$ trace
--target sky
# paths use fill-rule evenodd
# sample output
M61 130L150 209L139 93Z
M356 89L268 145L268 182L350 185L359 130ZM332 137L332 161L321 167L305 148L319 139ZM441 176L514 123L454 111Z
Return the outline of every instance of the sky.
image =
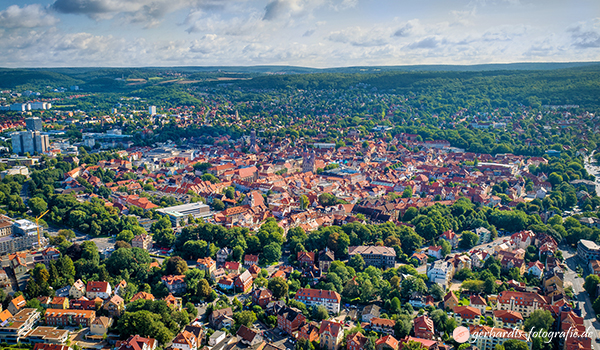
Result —
M0 0L0 67L66 67L221 66L288 65L322 68L333 67L385 65L510 63L515 62L567 62L600 61L600 0L217 0Z

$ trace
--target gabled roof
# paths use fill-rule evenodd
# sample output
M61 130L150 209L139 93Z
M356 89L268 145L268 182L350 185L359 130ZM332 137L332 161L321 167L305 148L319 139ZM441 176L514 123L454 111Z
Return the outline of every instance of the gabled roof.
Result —
M246 341L251 342L254 340L254 339L258 334L259 333L249 328L244 325L241 325L236 334L239 337Z
M319 331L319 334L322 334L326 332L330 334L334 337L338 337L338 336L343 330L343 325L340 323L335 322L331 321L322 321Z
M466 317L464 316L470 316L472 315L474 317L481 316L481 311L478 309L474 307L470 306L458 306L453 309L454 313L462 315L460 316L464 318Z

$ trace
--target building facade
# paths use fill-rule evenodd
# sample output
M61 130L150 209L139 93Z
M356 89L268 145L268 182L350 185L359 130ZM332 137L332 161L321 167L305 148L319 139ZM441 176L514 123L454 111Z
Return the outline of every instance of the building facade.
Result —
M304 303L307 307L323 305L327 309L329 313L335 314L339 313L340 309L341 295L334 291L304 288L299 290L296 294L294 298L297 301Z
M348 248L348 253L351 258L356 255L361 255L367 266L372 266L379 267L385 269L389 268L393 268L395 264L396 253L394 249L390 247L374 246L354 246Z

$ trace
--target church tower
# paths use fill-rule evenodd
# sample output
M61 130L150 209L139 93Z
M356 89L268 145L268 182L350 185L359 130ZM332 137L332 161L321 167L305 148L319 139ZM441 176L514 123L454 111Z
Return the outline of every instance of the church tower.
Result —
M304 172L302 173L311 172L315 173L316 171L315 160L316 162L316 155L314 151L309 152L305 149L303 155L302 172Z

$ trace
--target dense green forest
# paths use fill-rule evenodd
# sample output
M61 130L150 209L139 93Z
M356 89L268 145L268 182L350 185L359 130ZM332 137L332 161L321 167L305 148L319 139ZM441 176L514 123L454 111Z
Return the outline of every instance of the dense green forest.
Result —
M48 87L78 85L84 92L115 92L144 97L149 96L160 100L175 101L184 105L198 103L185 89L189 87L260 89L309 89L313 90L363 88L390 92L407 96L428 95L441 106L449 104L462 107L478 104L488 105L493 108L506 107L520 104L530 106L575 104L588 109L598 108L600 104L597 98L600 94L600 63L583 64L546 65L536 64L478 66L411 66L399 71L402 67L371 67L367 73L347 73L365 70L359 67L353 68L323 70L307 69L300 71L307 74L265 74L256 66L254 71L240 68L238 73L226 72L217 67L212 71L195 67L173 68L72 68L27 70L23 69L0 69L0 88L41 90L48 93ZM263 68L263 72L273 72L272 68ZM545 69L549 67L568 67L556 69ZM480 70L468 71L469 67ZM462 71L456 68L462 67L466 70Z

